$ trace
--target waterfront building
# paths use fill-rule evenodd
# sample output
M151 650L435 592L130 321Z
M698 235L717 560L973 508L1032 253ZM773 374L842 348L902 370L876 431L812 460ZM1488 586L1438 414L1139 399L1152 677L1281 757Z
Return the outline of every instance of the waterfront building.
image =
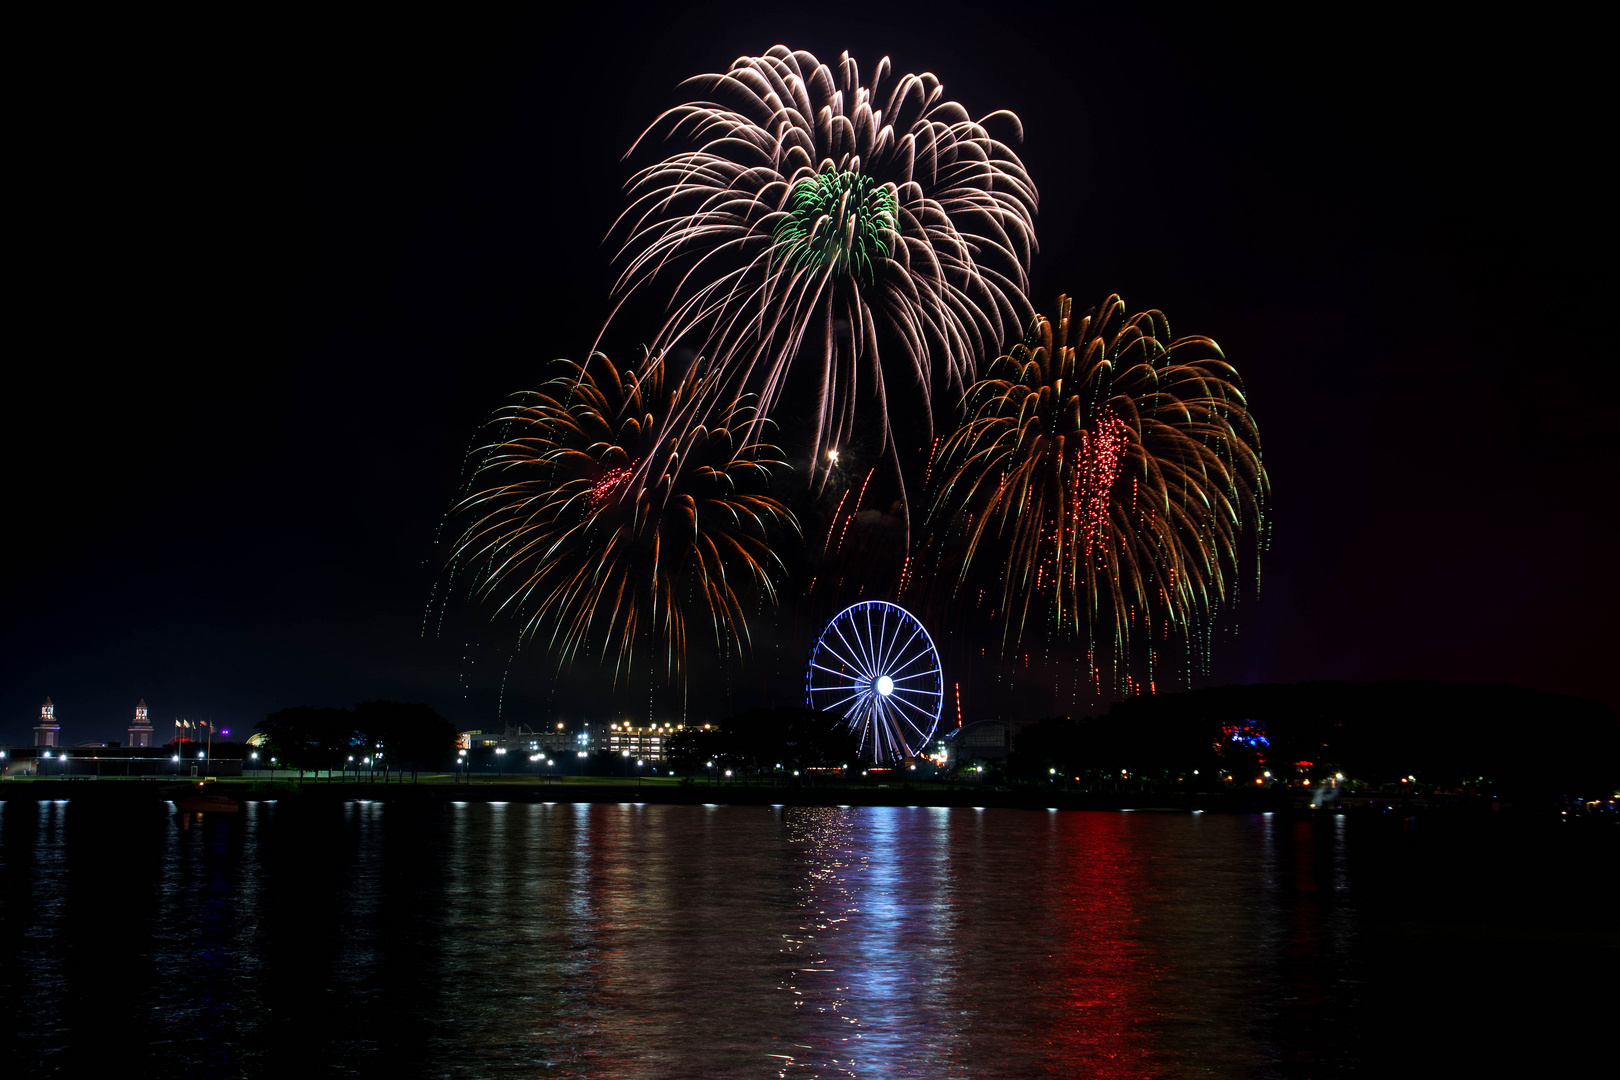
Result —
M651 762L662 763L666 760L666 748L669 740L677 731L684 730L684 725L673 725L667 722L637 725L627 721L611 723L605 739L607 749L611 754L624 755Z
M41 707L39 724L34 728L36 747L57 747L59 743L59 725L54 717L54 705L48 696Z
M586 732L570 732L565 722L560 721L537 729L520 724L507 726L500 734L474 729L458 732L456 746L468 750L484 748L529 755L537 753L555 755L587 749L590 741Z
M128 729L128 746L132 748L145 748L151 746L152 726L148 717L148 710L143 698L138 703L135 710L135 717Z

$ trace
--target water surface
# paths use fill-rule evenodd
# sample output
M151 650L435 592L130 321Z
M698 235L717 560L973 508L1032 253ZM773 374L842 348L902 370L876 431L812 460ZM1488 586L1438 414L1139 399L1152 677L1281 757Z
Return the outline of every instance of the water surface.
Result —
M1612 968L1618 950L1605 910L1615 878L1614 837L1469 825L1198 814L540 804L248 803L239 817L197 817L16 800L0 803L0 1000L9 1076L71 1072L80 1058L116 1047L123 1076L325 1075L592 1077L1326 1077L1386 1073L1399 1064L1488 1062L1504 1044L1543 1040L1553 1058L1572 1053L1605 1020L1575 980Z

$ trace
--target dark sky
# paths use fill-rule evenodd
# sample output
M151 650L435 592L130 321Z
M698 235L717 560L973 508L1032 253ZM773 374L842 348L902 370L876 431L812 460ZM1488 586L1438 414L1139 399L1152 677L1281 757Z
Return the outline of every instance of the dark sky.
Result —
M274 708L386 698L428 701L460 724L491 726L508 655L467 619L422 633L440 558L432 544L478 424L511 391L536 384L547 360L584 353L608 308L605 233L619 205L623 150L659 111L679 102L677 82L782 42L831 60L848 48L867 71L886 53L898 71L932 70L973 114L1012 108L1027 129L1020 151L1041 192L1032 298L1039 310L1065 291L1087 306L1118 290L1134 308L1161 307L1179 332L1213 335L1245 376L1275 491L1263 589L1219 646L1209 683L1396 678L1501 681L1620 703L1615 677L1613 332L1611 184L1594 163L1610 124L1594 36L1541 10L1537 26L1350 5L1264 17L1200 8L996 4L667 6L654 15L602 4L581 15L287 15L38 27L13 163L22 233L5 423L12 517L0 620L0 742L26 743L41 699L55 699L65 742L121 738L134 704L245 729ZM532 723L550 708L635 707L588 672L555 697L538 652L513 662L504 715Z

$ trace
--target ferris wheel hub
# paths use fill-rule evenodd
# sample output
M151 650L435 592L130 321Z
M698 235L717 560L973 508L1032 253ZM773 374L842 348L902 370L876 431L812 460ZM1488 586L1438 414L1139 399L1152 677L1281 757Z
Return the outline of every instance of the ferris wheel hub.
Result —
M876 681L876 689L879 694L885 696L892 694L894 686L893 681L888 675L882 675Z

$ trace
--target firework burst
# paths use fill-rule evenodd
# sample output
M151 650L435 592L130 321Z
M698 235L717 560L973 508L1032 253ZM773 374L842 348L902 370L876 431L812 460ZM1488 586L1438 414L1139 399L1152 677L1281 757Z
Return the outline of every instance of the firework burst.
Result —
M644 354L636 370L622 371L598 353L589 368L561 360L561 372L537 390L519 395L489 421L494 441L474 452L478 460L471 493L457 509L471 518L456 545L454 560L475 570L478 591L519 622L527 636L544 635L561 665L582 652L616 656L616 671L630 664L639 642L660 648L670 676L684 670L689 617L711 621L717 644L747 642L747 627L737 590L759 589L774 603L774 580L783 569L769 543L771 532L798 528L791 511L765 493L773 470L784 465L774 447L743 437L758 427L752 402L736 398L707 425L695 424L670 438L663 420L695 398L714 392L714 368L699 361L678 379L668 376L662 356Z
M986 599L1005 622L1004 642L1017 643L1031 621L1046 622L1123 656L1133 630L1174 629L1185 635L1229 595L1243 556L1241 535L1259 536L1268 486L1257 433L1235 370L1206 336L1172 340L1166 318L1156 310L1129 316L1117 295L1074 322L1068 297L1060 298L1057 323L1038 315L1026 340L997 361L967 395L967 420L937 450L931 472L938 492L930 517L936 560L951 549L956 565L949 587L957 594L986 585Z
M775 46L763 56L739 58L728 71L687 81L707 96L664 113L636 143L658 140L687 147L636 173L627 186L632 203L614 230L623 237L619 299L667 280L674 298L654 347L666 350L683 343L719 361L727 377L715 393L758 390L762 415L775 407L795 362L815 367L795 383L815 393L814 429L807 460L811 482L819 487L827 466L821 450L843 444L856 424L857 404L873 409L897 477L900 469L888 426L890 405L911 392L931 442L931 393L943 386L956 398L976 376L977 358L999 350L1031 313L1025 298L1037 192L1017 155L988 129L1002 123L1021 138L1017 117L1004 111L975 121L930 74L891 77L886 57L867 86L847 52L833 69L808 53ZM708 401L694 398L673 423L698 422Z

